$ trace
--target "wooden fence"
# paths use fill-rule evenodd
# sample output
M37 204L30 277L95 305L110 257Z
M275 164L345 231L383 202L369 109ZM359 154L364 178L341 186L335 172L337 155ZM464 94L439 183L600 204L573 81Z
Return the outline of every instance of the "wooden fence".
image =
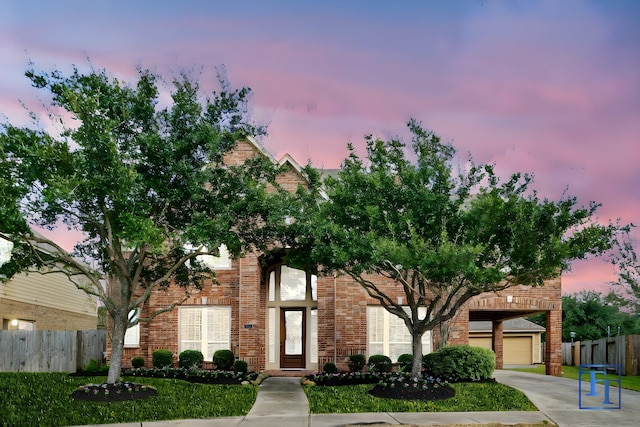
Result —
M568 365L591 364L613 364L620 365L622 375L640 375L640 335L629 335L606 338L597 340L562 344L562 365ZM575 350L579 347L579 353Z
M106 330L60 331L41 330L37 331L21 331L0 331L0 372L75 372L90 362L91 358L101 363L106 349Z

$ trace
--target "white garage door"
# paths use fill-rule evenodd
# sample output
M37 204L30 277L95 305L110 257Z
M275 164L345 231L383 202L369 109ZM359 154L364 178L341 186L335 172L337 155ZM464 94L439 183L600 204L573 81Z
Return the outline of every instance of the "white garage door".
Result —
M512 337L504 338L504 365L515 364L524 364L528 365L532 364L532 341L531 336L526 336L522 337Z
M503 339L503 364L507 365L518 364L528 365L532 364L532 340L531 336L518 337L506 336ZM469 345L490 349L492 349L492 341L491 337L469 337Z

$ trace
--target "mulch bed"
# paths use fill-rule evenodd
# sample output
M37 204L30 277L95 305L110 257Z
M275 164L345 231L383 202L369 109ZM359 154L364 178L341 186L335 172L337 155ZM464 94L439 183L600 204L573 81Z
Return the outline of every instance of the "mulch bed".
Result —
M413 387L403 387L399 386L393 387L376 384L368 393L376 397L407 400L441 400L450 398L455 395L455 390L447 386L441 386L433 388L421 389Z

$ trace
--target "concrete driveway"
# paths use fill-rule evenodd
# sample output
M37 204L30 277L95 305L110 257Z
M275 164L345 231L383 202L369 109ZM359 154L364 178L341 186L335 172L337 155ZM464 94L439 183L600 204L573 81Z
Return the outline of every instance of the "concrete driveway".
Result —
M622 389L621 398L621 409L613 409L595 410L579 409L578 394L578 381L564 378L514 371L499 370L493 374L497 381L523 391L532 402L546 416L561 427L586 426L598 426L635 427L640 426L640 392ZM600 406L604 396L603 387L599 386L598 391L598 397L591 399ZM610 387L610 398L617 406L618 388ZM584 393L590 390L589 383L583 381L583 399L586 399Z

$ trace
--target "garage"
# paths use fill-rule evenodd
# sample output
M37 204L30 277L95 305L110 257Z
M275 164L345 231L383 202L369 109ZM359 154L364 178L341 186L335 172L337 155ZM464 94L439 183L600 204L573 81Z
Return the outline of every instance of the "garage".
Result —
M546 329L523 318L506 320L503 325L503 361L504 365L530 365L542 362L540 340L541 342L541 334ZM492 349L491 322L486 322L478 321L476 322L470 322L469 337L469 345Z

